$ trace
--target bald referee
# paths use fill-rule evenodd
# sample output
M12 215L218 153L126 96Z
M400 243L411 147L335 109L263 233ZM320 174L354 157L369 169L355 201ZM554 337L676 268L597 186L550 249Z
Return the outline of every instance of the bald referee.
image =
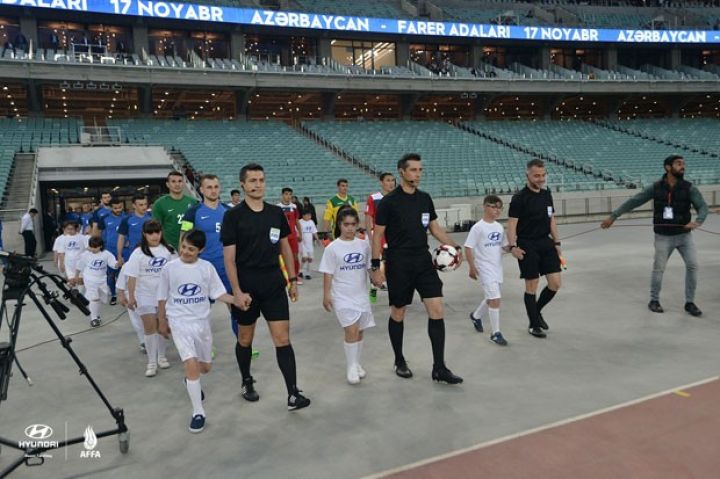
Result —
M542 309L551 301L561 286L560 239L556 223L554 206L551 192L544 188L547 175L543 160L535 159L528 162L526 171L527 183L524 188L513 196L510 204L507 231L510 253L518 260L521 276L525 281L524 301L529 321L529 332L533 337L546 338L545 330L549 329L541 313ZM537 299L536 295L541 274L546 277L547 285Z
M437 222L437 216L430 195L418 189L423 169L420 155L411 153L402 157L397 164L401 185L386 195L377 207L375 218L375 229L372 240L372 252L371 275L373 284L379 287L384 283L383 272L379 269L383 249L382 244L383 236L387 243L385 270L390 303L389 334L395 357L395 372L401 378L411 378L413 374L407 364L402 351L406 306L411 304L415 289L420 294L428 315L428 334L432 345L433 359L432 380L449 384L462 384L463 379L453 374L446 366L444 360L445 333L442 283L434 266L428 249L427 230L443 244L453 245L461 255L462 248L454 242Z

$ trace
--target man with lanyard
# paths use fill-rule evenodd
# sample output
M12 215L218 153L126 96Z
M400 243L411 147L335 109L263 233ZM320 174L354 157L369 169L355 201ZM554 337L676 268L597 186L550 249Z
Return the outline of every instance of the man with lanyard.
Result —
M402 351L406 306L411 304L415 289L420 295L428 315L428 333L431 342L433 357L432 380L449 384L458 384L463 382L462 378L453 374L445 365L444 356L445 337L444 310L442 295L442 283L435 268L428 248L427 231L443 244L453 245L461 256L462 247L455 242L438 223L433 201L430 195L418 189L422 174L422 164L420 155L412 153L403 156L397 164L401 182L400 186L385 196L378 206L375 217L375 228L372 245L371 275L372 283L379 288L382 284L385 276L380 269L383 237L388 242L385 254L387 283L390 307L388 330L395 357L395 372L399 377L410 378L414 375L407 364Z
M336 184L337 188L337 194L328 200L326 204L326 208L323 216L324 220L324 227L330 237L334 237L335 224L335 220L338 210L345 205L351 205L357 212L358 208L357 203L353 196L348 194L348 179L339 179Z
M92 227L91 232L92 236L98 236L101 234L98 226L101 220L112 212L112 197L111 193L107 192L103 192L101 195L101 203L99 207L93 212L91 219ZM107 248L107 242L106 244L106 250Z
M105 249L112 254L117 259L119 258L117 246L118 242L118 232L121 222L125 218L123 201L118 198L114 198L110 201L111 211L110 215L104 215L98 222L96 226L104 242ZM107 267L107 283L111 293L110 305L114 305L117 303L116 292L116 282L118 269Z
M198 202L189 196L183 194L185 183L183 175L177 171L172 171L167 176L166 183L169 193L164 195L154 202L152 210L152 217L162 224L163 237L168 244L177 249L179 245L180 231L182 219L189 208Z
M118 234L116 244L116 248L118 252L118 269L129 259L132 252L142 240L142 229L145 222L151 220L152 216L147 212L148 204L148 198L143 194L138 194L133 197L132 202L134 209L134 213L126 216L120 223L118 230Z
M686 265L685 286L685 311L694 316L701 316L702 312L694 302L697 279L698 264L696 249L691 232L703 224L708 214L708 207L697 187L684 180L685 164L683 157L678 155L671 155L664 160L665 173L661 180L648 187L622 204L606 219L600 224L603 229L609 228L618 217L652 200L653 206L654 240L655 252L651 283L649 309L656 313L664 313L659 301L663 275L667 262L673 251L677 249ZM697 210L697 219L692 222L691 206Z
M232 315L239 325L238 341L236 345L236 358L242 377L242 397L248 401L257 401L259 396L254 387L254 380L250 373L252 346L257 318L262 314L266 320L276 351L277 362L284 378L288 394L287 409L291 411L310 406L310 400L302 395L296 384L296 369L295 356L289 337L289 315L288 294L293 301L297 300L296 280L291 248L287 239L291 229L281 209L264 201L265 187L264 169L258 164L250 163L240 169L240 184L246 197L242 203L225 214L222 226L221 237L224 247L224 262L235 300L232 309ZM289 275L288 293L286 291L286 281L280 269L279 258L281 253Z
M184 233L193 229L202 231L206 237L206 244L199 257L211 263L217 272L228 293L232 295L232 287L227 277L224 264L223 247L221 239L221 231L224 215L230 208L220 201L220 183L217 175L207 174L200 177L199 188L203 198L203 202L192 206L184 215L180 231ZM236 338L237 336L237 324L231 317L230 322Z
M300 271L300 264L298 259L299 247L299 233L301 230L299 223L301 215L296 204L292 200L293 189L285 186L282 190L281 202L276 205L281 208L287 219L290 228L290 232L288 239L293 255L295 270L298 274L297 285L302 284L302 274Z
M545 330L549 329L541 313L543 308L551 301L561 286L560 238L554 213L554 206L551 192L544 188L547 174L542 160L534 159L528 162L526 171L527 185L512 197L509 209L509 216L507 226L507 236L511 254L518 260L521 276L525 281L524 301L529 321L529 332L533 337L546 338ZM536 300L536 295L541 274L546 276L547 285Z

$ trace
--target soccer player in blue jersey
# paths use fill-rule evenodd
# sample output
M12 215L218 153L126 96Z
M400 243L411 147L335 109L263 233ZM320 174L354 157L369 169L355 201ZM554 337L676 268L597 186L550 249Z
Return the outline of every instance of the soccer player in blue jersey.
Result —
M144 195L140 194L134 196L132 201L134 209L134 213L126 216L121 222L118 231L116 246L118 253L118 269L128 260L132 252L140 242L142 238L142 228L144 223L152 219L152 215L147 212L148 206L148 198Z
M102 217L96 225L101 237L104 241L105 249L111 253L115 258L119 258L117 247L118 233L121 222L125 217L123 201L117 198L110 199L111 213ZM118 269L114 269L108 266L107 271L107 283L111 294L110 305L114 305L117 303L116 292L116 284Z
M232 294L232 287L227 277L224 264L223 245L220 237L221 229L225 212L229 210L228 206L220 201L220 183L217 175L208 174L201 176L199 190L203 198L203 202L195 205L188 209L183 218L181 225L181 238L184 233L194 229L204 232L206 239L205 247L200 254L200 258L210 262L216 270L228 293ZM237 338L237 323L231 319L231 324L234 333Z
M80 233L89 235L92 231L92 220L93 214L92 209L92 205L88 203L83 203L81 207L80 222Z
M112 212L112 196L110 192L103 192L101 195L101 202L99 207L91 214L90 225L91 229L86 233L94 236L101 236L101 231L99 228L100 221ZM107 248L107 241L106 244L106 250Z

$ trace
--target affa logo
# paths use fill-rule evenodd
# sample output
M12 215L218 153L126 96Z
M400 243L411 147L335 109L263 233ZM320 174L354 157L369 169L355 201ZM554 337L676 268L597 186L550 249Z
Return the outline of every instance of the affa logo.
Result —
M101 455L99 451L95 450L98 441L96 436L91 426L88 425L84 433L84 437L85 439L83 443L85 450L80 452L80 458L101 458Z

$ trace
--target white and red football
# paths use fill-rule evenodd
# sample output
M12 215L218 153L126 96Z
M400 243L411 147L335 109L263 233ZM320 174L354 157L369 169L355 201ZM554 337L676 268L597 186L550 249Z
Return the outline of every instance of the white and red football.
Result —
M439 246L434 250L433 259L434 264L437 270L441 272L450 272L455 270L459 264L459 254L455 247L443 244Z

